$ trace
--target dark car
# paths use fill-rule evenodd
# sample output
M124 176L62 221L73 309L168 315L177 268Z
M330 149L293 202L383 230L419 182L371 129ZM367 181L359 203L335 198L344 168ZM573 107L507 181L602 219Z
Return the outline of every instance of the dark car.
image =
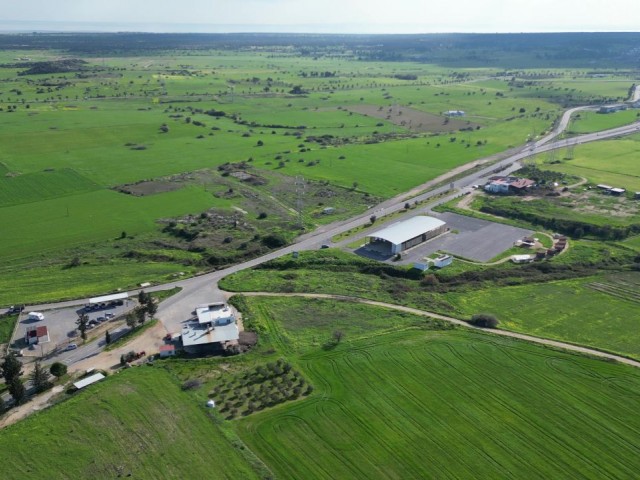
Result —
M9 314L13 314L20 313L25 309L25 305L13 305L15 306L10 306L7 312Z

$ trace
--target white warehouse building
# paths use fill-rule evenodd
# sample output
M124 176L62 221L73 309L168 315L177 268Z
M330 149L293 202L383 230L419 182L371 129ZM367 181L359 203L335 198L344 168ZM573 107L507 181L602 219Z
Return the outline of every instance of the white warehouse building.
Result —
M441 220L427 216L416 216L407 220L393 224L388 227L373 233L367 236L368 244L374 244L378 247L386 247L392 255L400 253L437 236L447 231L446 223Z

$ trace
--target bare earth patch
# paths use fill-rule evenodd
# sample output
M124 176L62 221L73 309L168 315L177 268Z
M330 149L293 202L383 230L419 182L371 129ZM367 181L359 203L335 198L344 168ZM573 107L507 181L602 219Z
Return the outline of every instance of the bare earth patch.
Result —
M457 131L463 129L476 129L477 125L469 121L462 118L454 118L436 115L411 108L398 105L383 107L372 105L357 105L345 107L345 110L364 115L385 120L408 129L415 132L432 132L436 133Z

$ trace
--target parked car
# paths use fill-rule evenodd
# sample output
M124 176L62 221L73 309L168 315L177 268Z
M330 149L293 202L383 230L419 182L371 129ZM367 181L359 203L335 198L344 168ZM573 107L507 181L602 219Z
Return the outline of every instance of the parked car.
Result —
M13 314L20 313L25 309L25 305L14 305L10 306L7 312L9 314Z
M114 317L116 315L112 313L106 313L105 315L105 319L110 319Z
M102 322L106 320L106 315L104 316L98 316L96 319L97 322Z
M73 343L70 344L66 346L65 351L69 351L77 349L77 344Z
M40 312L29 312L28 315L28 320L33 321L40 321L44 320L45 316Z

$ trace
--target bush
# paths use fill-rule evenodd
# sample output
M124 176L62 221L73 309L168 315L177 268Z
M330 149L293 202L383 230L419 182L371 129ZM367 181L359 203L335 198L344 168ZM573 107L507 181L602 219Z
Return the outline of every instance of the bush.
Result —
M482 328L496 328L499 323L498 319L492 314L481 313L479 314L473 315L470 321L471 324Z

